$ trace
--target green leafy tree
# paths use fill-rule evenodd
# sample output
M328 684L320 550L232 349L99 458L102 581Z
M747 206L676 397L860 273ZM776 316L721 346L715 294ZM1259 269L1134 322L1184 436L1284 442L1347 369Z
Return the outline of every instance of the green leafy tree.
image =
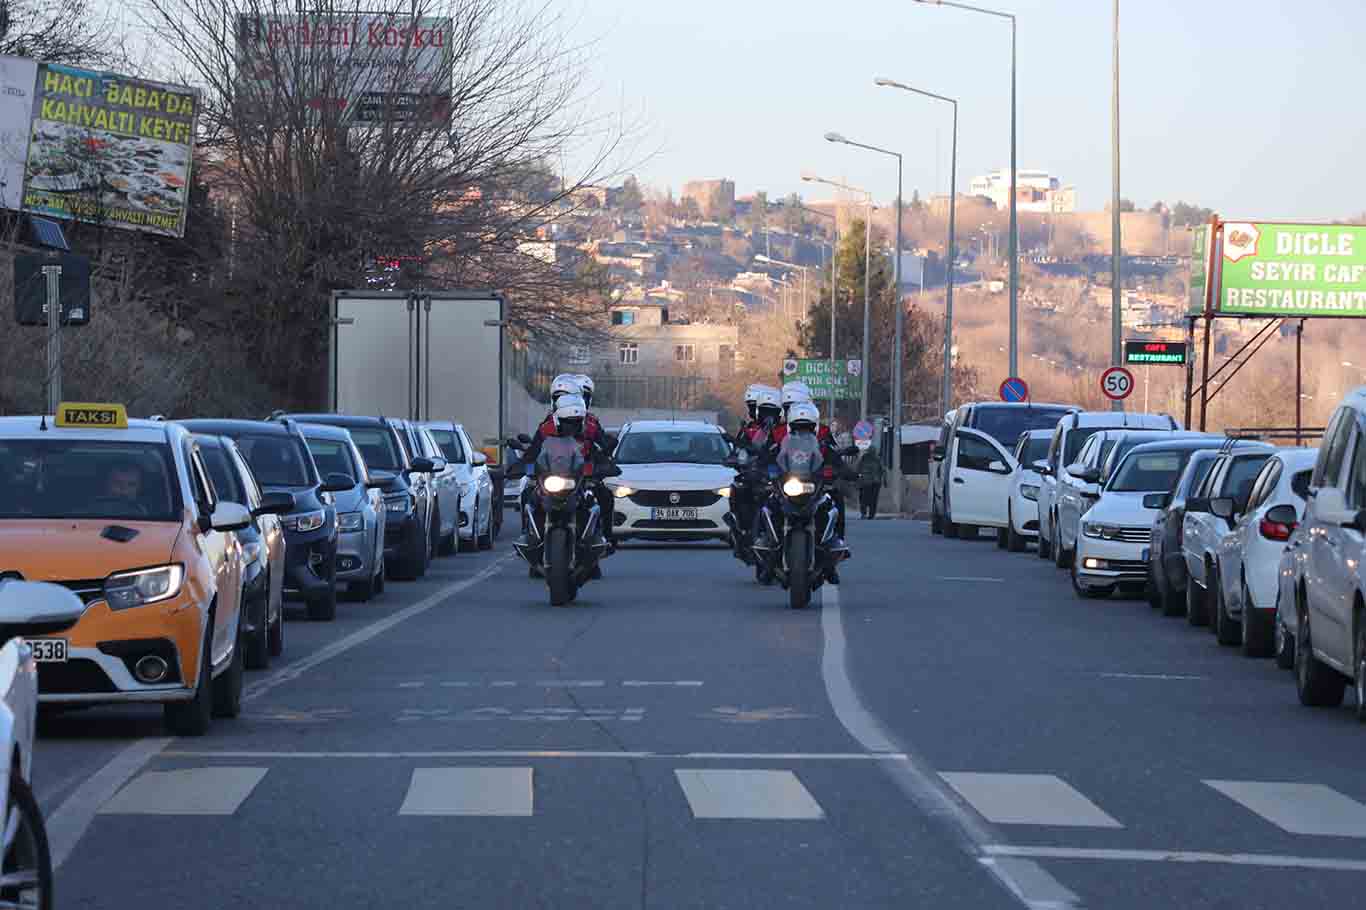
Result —
M1214 213L1212 209L1205 208L1179 200L1171 211L1171 223L1173 227L1191 227L1208 222Z

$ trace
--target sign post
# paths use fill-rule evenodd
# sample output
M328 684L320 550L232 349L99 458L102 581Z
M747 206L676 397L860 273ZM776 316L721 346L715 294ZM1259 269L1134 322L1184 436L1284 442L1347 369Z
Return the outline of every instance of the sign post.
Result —
M46 301L48 336L47 343L47 403L50 413L57 414L58 406L62 399L61 377L61 335L60 278L62 271L62 265L43 265L42 271L46 279Z
M1013 403L1025 402L1029 401L1029 388L1026 382L1018 377L1009 377L1000 384L999 395L1002 401Z
M1100 382L1102 393L1113 402L1121 402L1129 397L1133 390L1135 383L1132 373L1124 367L1114 366L1107 369L1102 373Z

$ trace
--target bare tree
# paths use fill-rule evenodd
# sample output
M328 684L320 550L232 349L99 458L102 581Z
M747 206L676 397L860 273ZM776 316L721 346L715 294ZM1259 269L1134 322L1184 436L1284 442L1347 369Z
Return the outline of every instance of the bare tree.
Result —
M0 37L0 54L35 59L50 63L86 65L113 65L125 59L122 43L122 29L115 27L115 16L91 0L0 0L0 23L4 24Z

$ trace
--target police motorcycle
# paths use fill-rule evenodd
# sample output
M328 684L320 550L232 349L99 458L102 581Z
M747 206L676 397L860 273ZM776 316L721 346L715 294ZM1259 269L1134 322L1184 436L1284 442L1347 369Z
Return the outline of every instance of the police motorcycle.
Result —
M820 444L814 430L820 419L814 404L795 403L789 414L789 426L794 427L783 442L776 463L780 475L772 495L761 507L759 514L759 532L752 546L756 561L788 591L790 608L803 609L809 605L811 594L828 580L839 562L849 557L849 550L837 536L837 511L822 470L825 466ZM798 432L795 428L809 426L812 431Z
M723 463L736 471L729 498L731 507L724 519L731 531L732 553L738 561L756 568L756 580L765 585L773 581L765 565L756 559L752 547L759 505L769 496L771 486L780 474L777 465L763 460L760 456L768 445L768 433L773 432L771 428L753 440L742 430L732 441L735 450ZM751 426L766 418L774 425L781 414L777 390L764 386L751 386L755 398L746 397L746 403L751 406Z
M577 597L579 588L597 575L598 563L610 553L610 546L602 533L603 511L593 491L593 480L620 475L620 469L606 458L587 459L584 454L582 442L573 436L554 436L543 439L534 463L534 473L523 508L528 531L524 539L513 542L514 550L546 579L551 606L563 606ZM518 462L508 467L508 477L525 477L526 463ZM508 442L508 446L525 450L531 440L524 435ZM556 416L573 409L576 403L562 400ZM576 406L583 411L581 399Z

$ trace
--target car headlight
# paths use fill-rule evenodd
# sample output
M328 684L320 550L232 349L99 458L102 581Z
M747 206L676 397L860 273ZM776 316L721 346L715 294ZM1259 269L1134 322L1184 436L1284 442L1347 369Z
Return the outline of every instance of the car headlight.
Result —
M263 546L260 541L254 541L244 544L242 550L244 561L248 563L255 563L260 557L262 552Z
M782 487L783 493L789 497L795 497L812 494L815 490L815 484L811 482L802 481L795 477L790 477L784 483Z
M550 475L543 480L542 485L545 491L552 494L565 492L574 489L577 484L576 479L555 475Z
M613 494L615 498L620 499L626 498L634 494L634 489L625 485L618 485L613 490Z
M1036 485L1021 484L1021 494L1026 500L1037 501L1040 487Z
M343 532L354 532L363 530L365 526L363 513L359 512L349 512L339 515L338 524L339 530Z
M286 516L282 520L282 525L288 530L300 533L307 533L321 528L325 519L325 512L320 510Z
M1108 524L1087 522L1082 522L1082 531L1085 536L1095 538L1113 539L1119 535L1119 529L1117 526Z
M407 493L402 495L393 497L386 497L385 502L386 513L401 515L406 513L412 508L414 501L413 497Z
M718 495L724 498L728 498L731 494L731 488L728 486L719 488L715 491Z
M104 589L107 602L113 611L150 604L170 599L179 594L185 571L180 563L165 566L111 575L105 581Z

